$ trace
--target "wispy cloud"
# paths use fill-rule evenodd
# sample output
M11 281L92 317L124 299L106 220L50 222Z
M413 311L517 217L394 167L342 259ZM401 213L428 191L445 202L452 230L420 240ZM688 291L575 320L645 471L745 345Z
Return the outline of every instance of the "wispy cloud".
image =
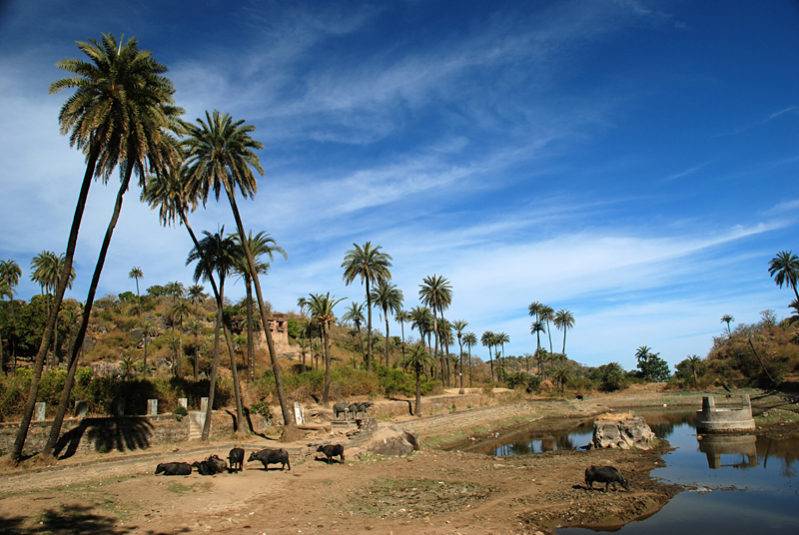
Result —
M669 175L664 178L664 182L669 182L680 179L687 176L692 175L708 166L712 162L707 161L688 168L678 172Z

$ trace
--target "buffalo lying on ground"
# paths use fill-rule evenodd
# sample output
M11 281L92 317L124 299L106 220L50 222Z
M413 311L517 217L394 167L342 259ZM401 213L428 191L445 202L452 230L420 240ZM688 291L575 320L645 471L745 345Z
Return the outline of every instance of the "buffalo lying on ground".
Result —
M281 463L281 470L285 469L287 465L289 471L291 468L288 453L285 449L275 449L267 448L256 452L251 453L248 459L248 462L257 460L263 463L265 471L269 469L267 465Z
M213 475L227 471L227 463L215 454L214 454L202 461L193 462L191 466L196 467L198 472L202 475Z
M161 463L157 465L155 472L156 475L161 474L169 476L174 475L190 475L192 472L192 467L190 464L183 462L169 462L167 463Z
M316 452L322 452L326 457L326 461L330 462L334 456L339 456L342 463L345 461L344 451L344 447L340 444L329 444L325 445L321 445L317 448Z
M228 459L229 463L229 468L230 472L237 472L242 470L244 460L245 450L241 448L234 448L230 450Z
M605 483L605 492L607 492L609 485L612 485L614 490L616 490L616 483L618 483L623 487L629 491L629 487L627 481L621 474L618 469L612 466L603 466L597 467L592 465L592 466L585 470L585 484L591 489L593 489L593 482Z

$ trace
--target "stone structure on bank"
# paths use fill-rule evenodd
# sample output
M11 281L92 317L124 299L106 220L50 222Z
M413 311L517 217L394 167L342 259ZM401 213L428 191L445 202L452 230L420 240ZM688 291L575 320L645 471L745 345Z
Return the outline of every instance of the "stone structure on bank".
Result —
M702 409L697 412L697 431L704 433L725 433L748 432L754 431L756 427L752 414L750 398L748 394L744 394L742 406L736 407L716 407L713 396L703 396Z
M272 336L276 353L280 356L293 355L299 351L295 346L291 346L289 342L288 329L288 318L286 314L280 313L272 313L269 323L270 332ZM259 350L268 351L266 338L262 330L258 329L256 341Z
M635 448L647 450L653 447L657 441L655 436L643 417L633 415L629 413L623 413L617 414L607 413L598 417L594 422L592 445L595 448L609 448L628 449Z

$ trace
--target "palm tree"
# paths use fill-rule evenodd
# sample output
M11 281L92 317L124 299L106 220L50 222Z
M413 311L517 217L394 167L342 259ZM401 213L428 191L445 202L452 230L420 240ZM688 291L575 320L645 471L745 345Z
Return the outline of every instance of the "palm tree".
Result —
M464 331L468 325L468 322L461 320L452 321L452 327L455 331L459 347L459 364L458 368L459 386L459 394L464 394L465 392L463 385L463 337Z
M490 331L485 331L481 337L481 342L483 346L488 348L489 354L490 374L490 378L493 383L494 378L493 357L492 353L492 349L495 344L496 335Z
M239 262L236 269L242 276L245 282L247 323L246 327L247 339L247 354L248 372L251 380L255 379L255 365L253 327L254 323L253 314L252 280L247 267L247 261L244 249L241 245L241 241L236 234L234 238L239 248ZM260 257L266 255L272 262L275 252L280 254L287 260L286 252L269 234L262 232L253 235L251 230L247 237L249 249L255 261L255 269L258 274L267 274L271 263L260 261Z
M416 306L409 313L412 328L416 328L420 335L420 341L424 344L425 338L432 329L433 318L430 309L426 307L422 307Z
M31 280L40 285L42 295L46 297L47 301L48 310L52 309L53 303L52 293L57 289L63 267L66 261L64 255L59 255L51 251L44 250L33 258L31 266ZM57 355L58 349L58 317L56 317L53 333L52 364L59 360ZM72 269L67 282L67 288L71 288L76 275L75 270Z
M566 335L568 330L573 328L575 324L575 320L571 312L565 309L561 309L555 314L553 322L556 327L557 328L563 331L563 340L562 353L565 357Z
M210 114L206 112L204 121L198 117L195 125L190 125L188 135L182 145L186 153L185 170L190 190L195 191L204 204L212 192L217 200L223 189L228 200L247 262L247 267L254 287L263 330L275 380L275 390L285 426L294 424L294 419L283 391L283 385L272 333L269 328L270 320L253 254L249 247L236 198L236 187L245 198L254 197L257 186L253 170L263 175L264 171L256 151L263 148L263 144L249 136L256 129L242 120L234 121L228 114L215 111Z
M323 341L324 361L325 368L322 401L326 407L329 402L329 394L331 378L330 335L330 327L335 321L334 307L339 303L345 300L345 298L336 298L328 292L324 294L309 294L308 305L309 311L312 319L321 329Z
M59 66L77 75L60 80L51 85L51 91L72 88L78 89L61 109L60 118L62 133L72 129L71 141L89 152L87 160L92 161L93 145L100 143L97 155L91 165L95 173L106 181L119 165L121 181L98 256L84 307L81 324L72 345L67 376L59 408L43 453L50 454L57 438L66 409L97 288L109 247L133 173L138 176L140 185L144 185L146 170L161 173L178 158L177 145L172 133L182 133L182 123L179 118L183 110L173 104L174 86L164 75L166 68L154 60L148 52L138 50L135 39L119 44L109 35L103 35L102 45L79 43L79 47L94 64L78 60L64 60ZM70 237L63 274L70 273L74 248ZM59 281L54 311L57 315L63 296L62 284L66 281ZM32 399L28 401L32 413L38 381L34 380L31 385ZM75 234L80 221L72 220ZM50 338L46 328L44 338ZM19 447L20 454L24 436Z
M503 360L497 359L500 366L500 370L504 371L504 346L506 343L510 343L509 335L503 332L496 333L495 344L500 346L502 359Z
M438 357L441 364L441 377L444 381L445 364L444 360L440 355L440 344L437 312L443 320L443 310L450 306L452 298L452 288L450 283L445 277L438 275L432 275L424 278L419 290L419 297L421 301L431 309L433 320L432 330L435 340L434 357Z
M188 298L191 303L195 305L200 305L206 301L207 296L202 285L196 284L189 287L188 292Z
M2 287L2 294L9 298L9 307L12 317L14 314L14 291L20 280L22 273L20 266L12 259L0 261L0 287ZM0 361L0 371L7 372L7 367L4 355L2 352L2 342L0 339L0 353L3 357ZM16 367L15 343L9 339L10 350L11 348L13 366Z
M137 297L140 297L139 285L139 281L143 276L143 272L141 268L135 266L129 271L128 277L135 280L136 290Z
M541 316L545 306L541 303L537 301L533 301L528 307L528 312L530 316L535 318L533 325L541 321ZM536 354L540 351L541 344L540 343L540 334L543 330L543 322L542 325L542 329L538 330L531 328L531 334L536 334L537 339Z
M410 317L408 312L404 310L400 310L395 313L395 317L396 321L400 324L401 332L401 351L403 360L405 356L405 347L404 324L406 321L410 321Z
M563 363L553 369L553 379L557 385L557 389L561 395L563 394L566 384L571 377L571 371L569 367L564 363Z
M414 345L409 353L403 361L403 367L411 367L415 376L415 402L414 415L418 417L422 417L421 406L421 376L426 368L435 364L435 361L427 352L423 342L422 341Z
M727 328L728 334L731 338L731 326L730 328L731 323L735 321L735 319L732 315L728 314L724 314L721 318L721 322L726 324Z
M775 257L771 259L769 266L769 273L774 279L776 284L781 288L786 285L793 289L797 300L799 300L799 291L797 291L797 282L799 282L799 258L790 251L780 251Z
M473 386L472 385L472 355L471 353L472 347L478 343L477 338L475 334L471 332L463 334L463 343L467 346L467 350L469 355L469 387Z
M545 323L547 333L549 341L549 349L550 353L554 353L550 328L550 323L554 318L555 313L553 308L545 304L541 309L539 319Z
M383 313L385 324L385 333L384 356L385 366L389 367L389 315L392 314L396 315L401 309L403 302L403 293L397 286L385 280L380 280L372 290L371 295L371 301L380 307Z
M188 136L183 143L186 155L185 170L190 185L188 189L196 191L204 204L212 191L218 201L222 189L224 189L234 216L240 240L243 245L249 271L255 288L262 328L266 338L275 384L276 393L281 409L284 425L288 426L295 423L284 394L280 370L270 328L269 311L266 306L254 258L246 239L244 227L235 197L235 191L237 187L245 198L254 196L257 186L253 170L264 174L256 151L264 146L250 136L256 127L246 124L243 120L235 121L228 115L215 111L210 115L206 112L206 120L197 119L197 124L189 126Z
M693 381L693 386L697 386L698 382L698 371L702 365L702 359L696 355L692 355L685 359L685 360L691 372Z
M342 318L345 322L350 322L355 326L355 330L357 337L360 351L363 352L363 347L361 335L361 326L364 320L363 309L363 304L358 302L353 301L347 309Z
M204 425L202 439L207 441L207 436L210 431L211 412L215 394L215 387L218 363L218 341L220 329L227 330L222 312L224 304L224 288L227 277L236 270L238 259L238 247L233 238L224 234L224 226L215 233L203 231L204 236L190 252L186 261L186 265L196 262L193 276L195 281L203 280L214 281L211 274L215 272L216 276L214 284L218 283L217 318L215 328L215 341L211 372L208 411ZM234 394L237 412L238 429L243 430L243 409L235 356L230 344L228 349L234 386Z
M357 277L365 286L367 313L367 349L364 358L366 369L371 371L372 339L372 305L370 285L389 280L392 276L390 271L392 257L381 250L381 246L374 246L368 241L361 246L353 243L353 248L347 252L341 265L344 270L343 278L346 284L351 284Z
M544 372L543 364L544 358L543 353L540 346L540 333L545 331L544 323L540 320L537 320L532 323L531 328L531 334L535 334L537 339L537 347L535 355L537 359L538 363L538 368L539 375L543 376Z

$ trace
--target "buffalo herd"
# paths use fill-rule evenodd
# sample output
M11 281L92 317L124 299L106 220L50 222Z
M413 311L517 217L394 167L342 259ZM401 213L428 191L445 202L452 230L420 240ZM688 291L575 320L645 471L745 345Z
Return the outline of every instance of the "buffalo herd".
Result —
M243 470L245 450L236 446L230 450L227 461L214 454L203 460L190 463L184 462L170 462L157 464L155 475L190 475L195 469L201 475L213 475L225 472L234 473ZM257 461L261 462L265 470L269 470L269 464L281 464L280 470L291 469L288 451L282 448L265 448L251 453L247 462ZM338 456L342 464L344 460L344 447L340 444L326 444L318 447L317 452L323 452L326 458L329 462L333 457Z

